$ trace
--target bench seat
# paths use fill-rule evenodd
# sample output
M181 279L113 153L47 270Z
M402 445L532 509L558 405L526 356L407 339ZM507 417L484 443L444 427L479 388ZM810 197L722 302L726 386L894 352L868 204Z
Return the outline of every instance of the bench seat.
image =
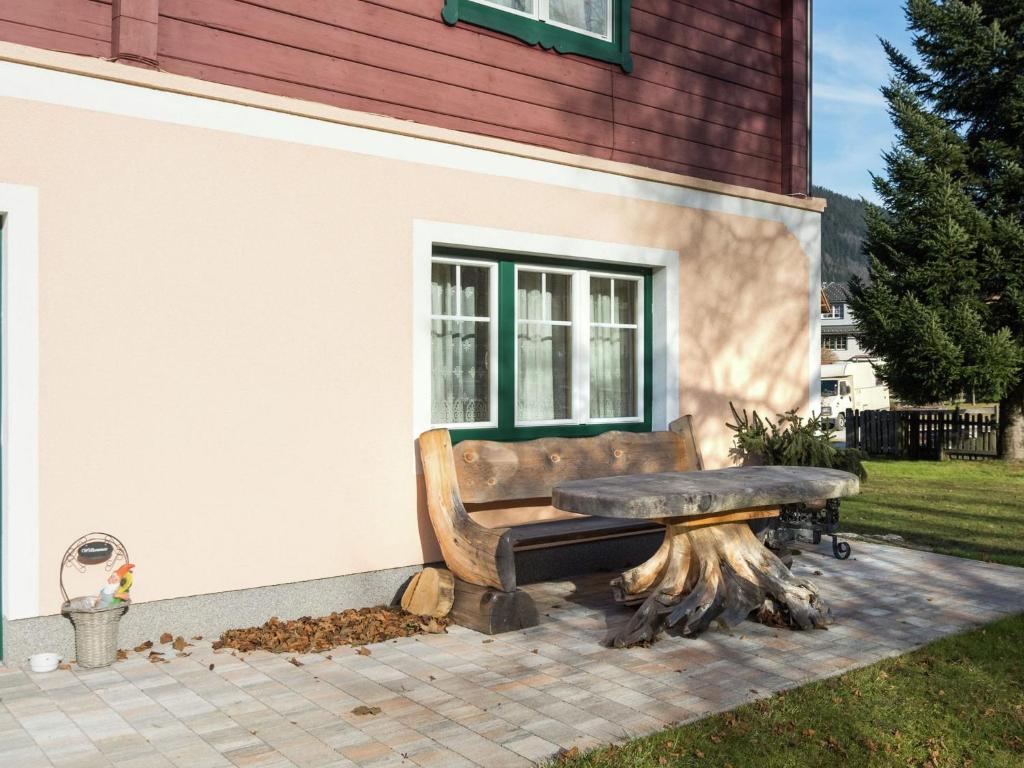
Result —
M580 517L574 518L521 524L509 527L509 539L514 549L519 550L541 546L564 544L630 535L663 531L663 526L649 521L625 519L616 519L596 517Z
M501 527L489 527L473 519L471 511L549 506L553 488L564 481L622 475L702 470L703 465L689 415L672 422L667 431L643 433L613 430L593 437L567 438L552 437L520 442L467 440L454 445L447 429L434 429L420 435L419 444L427 509L445 562L454 577L454 600L451 616L456 623L490 634L531 626L538 622L537 610L528 594L517 588L515 552L662 531L664 527L653 521L588 517L551 520L532 519Z

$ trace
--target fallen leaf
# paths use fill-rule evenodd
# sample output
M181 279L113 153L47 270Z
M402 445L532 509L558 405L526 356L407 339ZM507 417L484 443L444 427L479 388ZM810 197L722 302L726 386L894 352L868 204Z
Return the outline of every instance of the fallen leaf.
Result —
M539 654L539 649L535 649L537 648L531 650L532 655L533 654Z
M659 765L663 765L663 766L668 764L668 762L667 758L663 756L659 756Z
M990 717L996 714L996 710L992 708L988 708L984 710L983 715L986 717Z
M482 644L494 643L493 639L483 639Z
M70 670L71 668L71 664L67 663L62 663L58 664L58 669L63 670Z
M289 663L293 664L294 666L299 667L303 666L304 664L296 658L292 657L292 658L288 659Z
M162 659L163 655L163 652L152 651L148 654L148 658L153 659Z
M133 649L134 651L140 653L152 648L153 644L152 640L148 640Z
M370 650L365 647L360 647L356 649L356 653L362 656L368 656L372 655Z
M116 656L117 660L126 660L128 656L127 651L123 649L117 649Z
M326 651L345 645L354 647L428 633L444 633L450 619L415 616L393 606L377 606L368 608L350 609L319 617L304 617L286 621L274 616L261 626L227 630L211 645L214 651L230 648L239 651L267 650L275 653L298 654Z
M714 743L719 743L722 741L722 737L716 734L711 734L710 736L709 734L709 739Z
M694 755L699 759L703 758L705 756L703 752L699 749L695 749L694 751Z
M352 713L358 715L375 715L381 712L381 708L376 706L368 707L364 705L360 705L351 710Z
M172 642L174 638L169 632L165 632L161 634L159 639L161 644L166 644Z
M215 664L214 663L210 663L208 667L209 671L213 671L215 667Z
M182 636L177 636L173 642L173 648L177 651L181 652L188 645Z
M578 746L572 746L571 748L565 749L561 749L556 756L559 761L566 762L577 758L580 753Z
M191 639L195 641L200 641L204 638L203 637L202 635L196 635L195 637L194 635Z

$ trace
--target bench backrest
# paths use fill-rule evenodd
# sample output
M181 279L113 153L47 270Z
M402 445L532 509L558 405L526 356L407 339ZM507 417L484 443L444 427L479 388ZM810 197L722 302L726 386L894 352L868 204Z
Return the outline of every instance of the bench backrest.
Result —
M694 438L691 417L685 416L672 423L669 431L646 433L615 431L584 438L544 438L522 442L467 440L452 447L460 497L468 504L550 498L554 485L570 480L633 474L675 471L691 471L702 469L702 460Z

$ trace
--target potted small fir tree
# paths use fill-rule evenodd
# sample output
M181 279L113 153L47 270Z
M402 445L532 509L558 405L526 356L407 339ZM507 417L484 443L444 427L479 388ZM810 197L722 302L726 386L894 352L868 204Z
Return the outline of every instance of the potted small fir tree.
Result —
M851 472L863 480L868 476L862 464L864 454L855 449L837 448L832 445L833 431L823 423L819 414L805 420L793 410L780 414L775 422L759 416L755 410L749 417L746 411L738 412L730 402L734 423L728 425L735 433L731 455L745 466L778 465L832 468ZM811 532L814 543L819 543L822 532L832 536L834 556L845 560L850 554L850 544L838 541L839 498L808 503L785 505L780 516L762 527L766 545L779 550L801 530Z

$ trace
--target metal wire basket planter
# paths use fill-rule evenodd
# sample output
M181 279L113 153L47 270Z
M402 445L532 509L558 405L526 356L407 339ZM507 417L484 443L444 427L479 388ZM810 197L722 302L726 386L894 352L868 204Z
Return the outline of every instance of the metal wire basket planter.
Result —
M129 606L126 603L92 610L72 610L66 602L62 608L62 613L68 616L75 629L75 637L76 657L78 665L84 668L92 668L108 666L116 662L117 654L119 622Z
M64 572L71 567L85 574L87 566L103 566L103 570L109 574L119 562L125 564L129 562L128 553L122 542L111 534L92 532L79 538L67 549L61 562L60 573L60 588L65 601L60 612L69 618L74 626L77 664L85 669L108 666L116 662L117 654L119 622L129 606L128 601L102 607L90 608L72 607L64 582Z

